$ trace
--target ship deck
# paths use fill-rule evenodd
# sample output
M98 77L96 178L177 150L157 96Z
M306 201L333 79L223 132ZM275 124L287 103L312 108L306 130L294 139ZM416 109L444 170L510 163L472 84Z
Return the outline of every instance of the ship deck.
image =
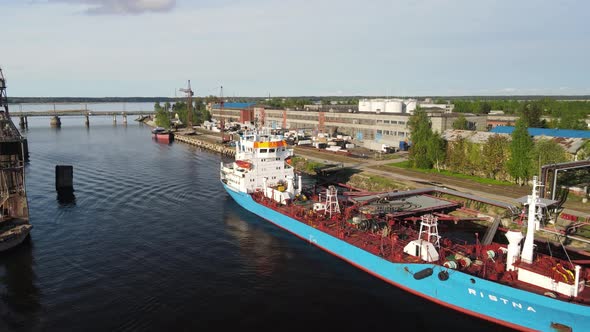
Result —
M339 200L341 213L333 214L331 218L326 212L312 210L313 204L319 201L319 197L314 193L308 194L309 200L291 202L285 206L265 197L261 191L252 194L253 199L263 205L375 255L395 263L425 263L421 259L404 253L404 247L411 241L419 238L419 230L421 217L428 214L438 216L441 222L462 220L453 212L460 211L462 215L471 214L467 219L481 219L480 212L466 208L462 202L436 196L432 190L419 190L412 192L407 192L351 197ZM475 276L509 285L517 288L567 301L573 301L584 304L590 304L590 289L586 288L574 299L558 294L548 294L546 289L517 280L514 271L506 271L506 262L505 247L497 243L482 245L474 235L473 241L460 240L452 238L452 234L446 234L440 238L439 261L431 262L441 266L453 260L461 271ZM550 261L561 262L552 257ZM549 274L550 271L540 270ZM585 270L584 275L589 275ZM363 217L358 219L359 214Z

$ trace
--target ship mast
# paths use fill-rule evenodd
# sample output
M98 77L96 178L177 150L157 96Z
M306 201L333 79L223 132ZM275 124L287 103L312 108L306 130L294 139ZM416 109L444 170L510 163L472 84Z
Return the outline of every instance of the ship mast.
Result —
M537 182L537 176L533 177L532 191L532 195L528 195L528 208L527 227L527 231L521 255L521 259L523 262L531 264L533 261L534 237L534 233L537 227L538 223L536 219L539 200L537 193L539 187L543 186Z

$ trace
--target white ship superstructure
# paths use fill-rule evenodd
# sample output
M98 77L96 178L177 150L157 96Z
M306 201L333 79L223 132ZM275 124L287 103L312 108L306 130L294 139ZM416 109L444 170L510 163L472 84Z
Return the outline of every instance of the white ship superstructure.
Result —
M292 199L300 192L302 177L298 176L297 190L295 186L295 175L294 168L285 162L293 155L293 150L288 147L286 142L281 135L263 134L255 132L241 134L240 140L236 142L235 162L221 164L221 180L232 189L238 192L251 193L258 191L264 191L265 195L283 204Z

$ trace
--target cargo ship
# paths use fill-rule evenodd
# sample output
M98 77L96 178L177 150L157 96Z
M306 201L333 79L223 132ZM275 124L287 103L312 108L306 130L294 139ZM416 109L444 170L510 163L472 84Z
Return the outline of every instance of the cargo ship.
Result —
M243 208L310 243L397 287L441 305L518 330L529 331L590 331L590 304L589 271L582 261L571 260L569 255L559 255L555 252L546 252L535 238L535 232L546 220L547 210L556 202L539 198L540 183L534 177L531 194L523 198L520 207L443 188L436 188L366 194L346 192L336 184L303 188L301 177L288 162L294 153L282 136L261 132L242 133L236 144L235 161L220 164L220 180L227 193ZM520 217L511 228L494 236L502 218L487 216L464 205L469 199L505 208ZM471 238L457 239L447 224L486 219L491 222L487 233L481 238L476 234Z

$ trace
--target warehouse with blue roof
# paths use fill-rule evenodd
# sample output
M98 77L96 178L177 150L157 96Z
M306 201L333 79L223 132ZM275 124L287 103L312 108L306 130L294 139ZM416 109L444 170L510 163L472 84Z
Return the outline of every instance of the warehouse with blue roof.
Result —
M590 131L582 130L563 129L541 128L527 128L528 132L531 136L547 136L554 137L571 138L575 138L590 139ZM489 131L491 132L501 134L511 134L514 130L515 126L496 126Z

